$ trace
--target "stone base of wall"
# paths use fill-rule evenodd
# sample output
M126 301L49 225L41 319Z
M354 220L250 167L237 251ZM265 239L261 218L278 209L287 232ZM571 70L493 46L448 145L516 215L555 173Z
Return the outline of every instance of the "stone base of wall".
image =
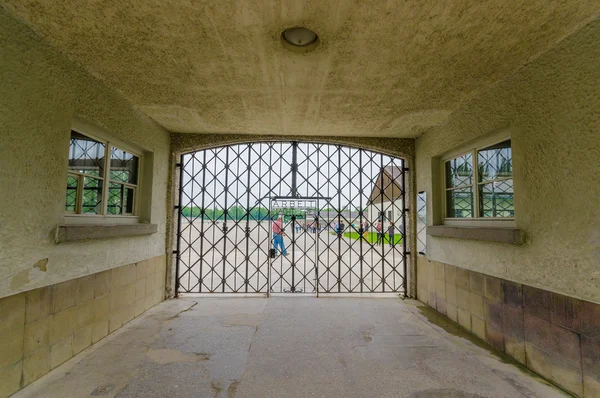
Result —
M114 269L0 299L0 397L6 397L28 385L149 309L163 300L165 287L166 259L164 255Z
M423 302L495 348L509 355L528 368L578 397L600 397L600 305L487 275L450 265L419 258L418 267L418 298Z

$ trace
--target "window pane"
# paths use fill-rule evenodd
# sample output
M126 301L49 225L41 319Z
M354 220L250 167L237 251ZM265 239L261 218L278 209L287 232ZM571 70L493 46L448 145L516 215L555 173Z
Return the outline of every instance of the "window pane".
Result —
M83 194L83 202L82 213L87 214L102 214L102 195L103 181L95 178L88 177L84 177Z
M105 144L102 143L78 133L72 130L69 149L69 161L68 166L69 170L75 171L94 176L103 177L104 167Z
M512 161L511 140L505 141L478 151L478 160L479 182L487 181L505 177L512 177Z
M71 212L75 212L77 209L77 198L78 178L68 174L67 178L66 201L65 207L65 211Z
M133 208L134 198L134 194L135 190L133 188L127 187L126 186L124 193L124 213L129 214L133 214L134 210Z
M123 185L114 183L110 183L108 197L107 214L113 214L117 215L122 214L122 205Z
M467 185L471 185L472 183L473 166L472 161L472 155L470 153L445 162L446 175L446 188L449 188Z
M466 188L460 188L446 191L446 217L455 218L468 218L473 217L473 192L471 186Z
M118 215L127 214L133 214L134 193L135 191L133 188L127 187L121 184L114 183L110 183L108 198L108 203L107 210L108 214Z
M110 179L113 181L126 182L132 184L137 184L138 175L138 164L139 160L138 157L125 151L115 147L111 147Z
M481 217L498 217L503 218L510 217L510 218L514 217L514 204L513 179L500 181L479 185L479 207Z

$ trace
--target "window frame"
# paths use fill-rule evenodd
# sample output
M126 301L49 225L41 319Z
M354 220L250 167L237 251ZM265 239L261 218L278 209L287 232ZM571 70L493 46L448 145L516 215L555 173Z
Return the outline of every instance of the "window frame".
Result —
M69 131L69 142L67 146L67 159L70 155L70 139L72 131L90 138L105 145L104 152L104 169L102 175L94 178L102 181L103 185L102 198L102 207L101 214L87 214L81 213L83 202L83 186L82 182L85 174L69 170L67 165L67 176L77 177L78 181L77 188L77 192L76 207L75 211L68 211L63 207L64 221L68 224L92 223L129 224L139 222L140 206L140 202L138 195L142 192L144 159L143 151L112 138L98 129L81 122L77 123L75 119ZM110 173L111 167L110 163L111 149L114 147L138 157L137 174L137 184L133 184L120 181L114 181L110 179ZM111 183L119 184L134 189L133 208L133 213L113 214L108 214L108 201L110 186ZM65 181L65 194L68 188Z
M107 152L111 154L113 147L138 157L137 172L137 184L132 184L127 182L110 179L110 155L107 160L106 174L107 178L106 200L103 214L110 217L126 217L139 216L138 201L138 195L140 187L142 173L143 155L137 153L127 148L122 147L109 141L107 144ZM114 184L118 184L126 188L133 188L133 213L113 214L108 214L108 195L110 191L110 183Z
M511 152L513 147L510 133L503 131L484 140L476 141L474 144L468 145L452 151L439 158L440 159L441 193L441 213L442 224L454 226L498 226L515 227L515 217L482 217L480 213L479 198L480 198L479 189L481 185L489 184L498 181L513 180L513 196L514 194L514 167L513 163L514 155L511 159L513 174L509 177L496 178L492 180L479 181L478 152L488 147L502 142L507 140L511 140ZM447 217L447 191L452 190L471 187L473 191L473 217ZM470 154L472 161L472 180L470 185L463 185L451 188L447 188L446 182L446 162Z

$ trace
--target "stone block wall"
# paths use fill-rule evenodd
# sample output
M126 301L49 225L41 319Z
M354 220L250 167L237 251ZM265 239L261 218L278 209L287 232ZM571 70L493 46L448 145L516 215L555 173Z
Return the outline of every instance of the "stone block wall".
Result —
M418 271L418 298L429 306L457 323L464 329L485 341L496 349L509 355L523 365L578 397L600 397L600 305L526 285L498 278L451 265L419 258Z
M7 397L36 380L163 300L165 288L166 259L164 255L135 263L0 299L0 397Z

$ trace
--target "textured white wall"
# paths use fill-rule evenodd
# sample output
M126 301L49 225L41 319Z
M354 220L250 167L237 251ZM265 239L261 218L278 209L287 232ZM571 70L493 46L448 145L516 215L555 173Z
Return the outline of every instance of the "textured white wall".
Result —
M565 40L506 80L491 87L487 93L474 98L453 114L445 126L433 128L416 141L417 191L425 190L428 194L428 214L431 214L432 182L432 158L463 144L502 128L510 128L512 136L516 224L526 233L526 243L523 247L463 240L428 237L428 257L433 260L471 269L510 280L524 283L584 299L600 302L600 48L600 20L596 20Z
M43 42L20 22L7 15L4 8L0 7L0 263L0 297L9 295L164 254L169 140L167 132L134 108L118 94ZM103 240L57 245L53 243L52 231L62 222L70 129L74 114L100 127L122 141L129 142L154 152L154 182L152 192L152 222L158 224L158 233L149 236ZM40 270L35 264L48 258L46 271Z

